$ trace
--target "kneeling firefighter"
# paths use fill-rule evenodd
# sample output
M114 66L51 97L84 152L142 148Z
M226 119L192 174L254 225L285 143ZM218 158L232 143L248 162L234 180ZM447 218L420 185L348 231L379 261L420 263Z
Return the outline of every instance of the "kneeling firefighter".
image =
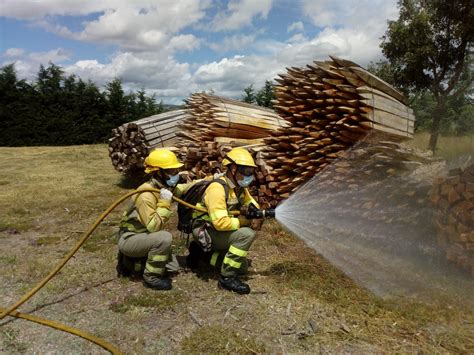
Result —
M168 276L168 272L176 272L179 268L176 258L171 252L172 235L165 227L172 213L170 207L173 194L180 196L189 184L177 184L179 180L179 172L183 164L179 162L175 154L167 149L157 149L152 151L144 161L145 173L151 175L150 180L142 185L137 189L155 188L160 189L160 193L150 192L145 192L132 196L131 204L123 216L120 225L118 245L119 249L119 258L117 268L119 275L128 276L134 272L143 273L143 283L146 287L157 290L168 290L172 288L171 281ZM141 258L144 262L144 270L140 268L140 263L136 262Z
M197 206L207 209L207 214L195 211L193 215L193 227L192 232L196 241L191 243L189 250L190 254L187 259L193 261L193 257L200 253L197 249L201 247L205 250L210 250L207 254L211 265L215 266L218 259L222 260L218 285L222 288L241 294L247 294L251 291L249 285L243 282L238 278L238 274L245 272L247 265L247 255L255 237L255 230L249 227L254 223L241 214L237 217L233 217L228 211L239 210L245 210L245 206L253 205L259 207L247 188L253 180L253 176L256 165L250 153L242 148L235 148L228 153L223 161L223 165L227 167L225 175L217 178L207 186L201 199Z

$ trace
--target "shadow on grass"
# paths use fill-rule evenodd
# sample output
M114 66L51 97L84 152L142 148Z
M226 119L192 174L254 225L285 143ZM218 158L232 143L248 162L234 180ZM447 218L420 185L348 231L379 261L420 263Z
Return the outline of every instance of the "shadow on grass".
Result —
M116 185L121 188L126 189L135 189L137 188L145 182L149 180L149 176L146 176L142 174L135 174L133 175L122 175L119 182Z

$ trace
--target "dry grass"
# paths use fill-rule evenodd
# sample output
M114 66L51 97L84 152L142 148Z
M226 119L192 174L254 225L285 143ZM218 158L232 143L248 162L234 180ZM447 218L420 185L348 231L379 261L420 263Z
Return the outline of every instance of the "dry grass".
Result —
M252 288L251 295L240 296L216 289L216 277L212 272L199 276L186 272L174 278L173 291L162 293L144 289L141 283L115 278L116 249L114 235L121 212L113 213L86 244L56 277L21 309L86 330L111 342L127 353L250 353L381 352L468 353L474 351L474 319L472 310L442 303L422 304L408 299L382 300L357 285L300 241L283 231L277 222L265 224L251 251L253 263L248 281ZM104 145L74 147L0 148L0 192L0 241L3 253L0 257L1 306L10 305L48 272L73 245L87 228L110 203L130 189L112 168ZM21 320L1 322L0 352L5 353L96 353L98 348L78 338ZM183 251L183 242L174 231L176 247Z
M438 139L437 150L435 155L448 160L456 159L456 158L464 156L474 156L474 135L464 136L444 136L440 135ZM406 142L408 146L423 150L427 149L430 137L430 134L426 132L416 133L414 139Z

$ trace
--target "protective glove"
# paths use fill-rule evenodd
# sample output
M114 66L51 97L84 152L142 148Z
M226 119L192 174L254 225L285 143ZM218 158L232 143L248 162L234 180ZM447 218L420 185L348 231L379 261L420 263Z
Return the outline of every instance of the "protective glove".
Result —
M161 188L160 191L160 199L163 200L170 202L171 202L173 194L172 193L172 192L165 188Z
M224 176L226 174L224 173L214 173L213 178L213 179L217 179Z
M245 216L241 215L238 216L240 227L245 227L250 226L250 222Z

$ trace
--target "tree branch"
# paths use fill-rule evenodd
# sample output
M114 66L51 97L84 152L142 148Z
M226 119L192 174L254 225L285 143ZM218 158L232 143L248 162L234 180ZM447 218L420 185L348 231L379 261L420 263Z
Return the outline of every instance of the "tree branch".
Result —
M462 43L461 44L458 49L459 57L460 57L455 67L454 73L450 80L448 81L448 85L444 92L447 96L451 92L455 85L458 81L463 69L464 69L465 59L465 55L467 43L466 39L463 39ZM462 51L459 50L459 48L462 48Z

